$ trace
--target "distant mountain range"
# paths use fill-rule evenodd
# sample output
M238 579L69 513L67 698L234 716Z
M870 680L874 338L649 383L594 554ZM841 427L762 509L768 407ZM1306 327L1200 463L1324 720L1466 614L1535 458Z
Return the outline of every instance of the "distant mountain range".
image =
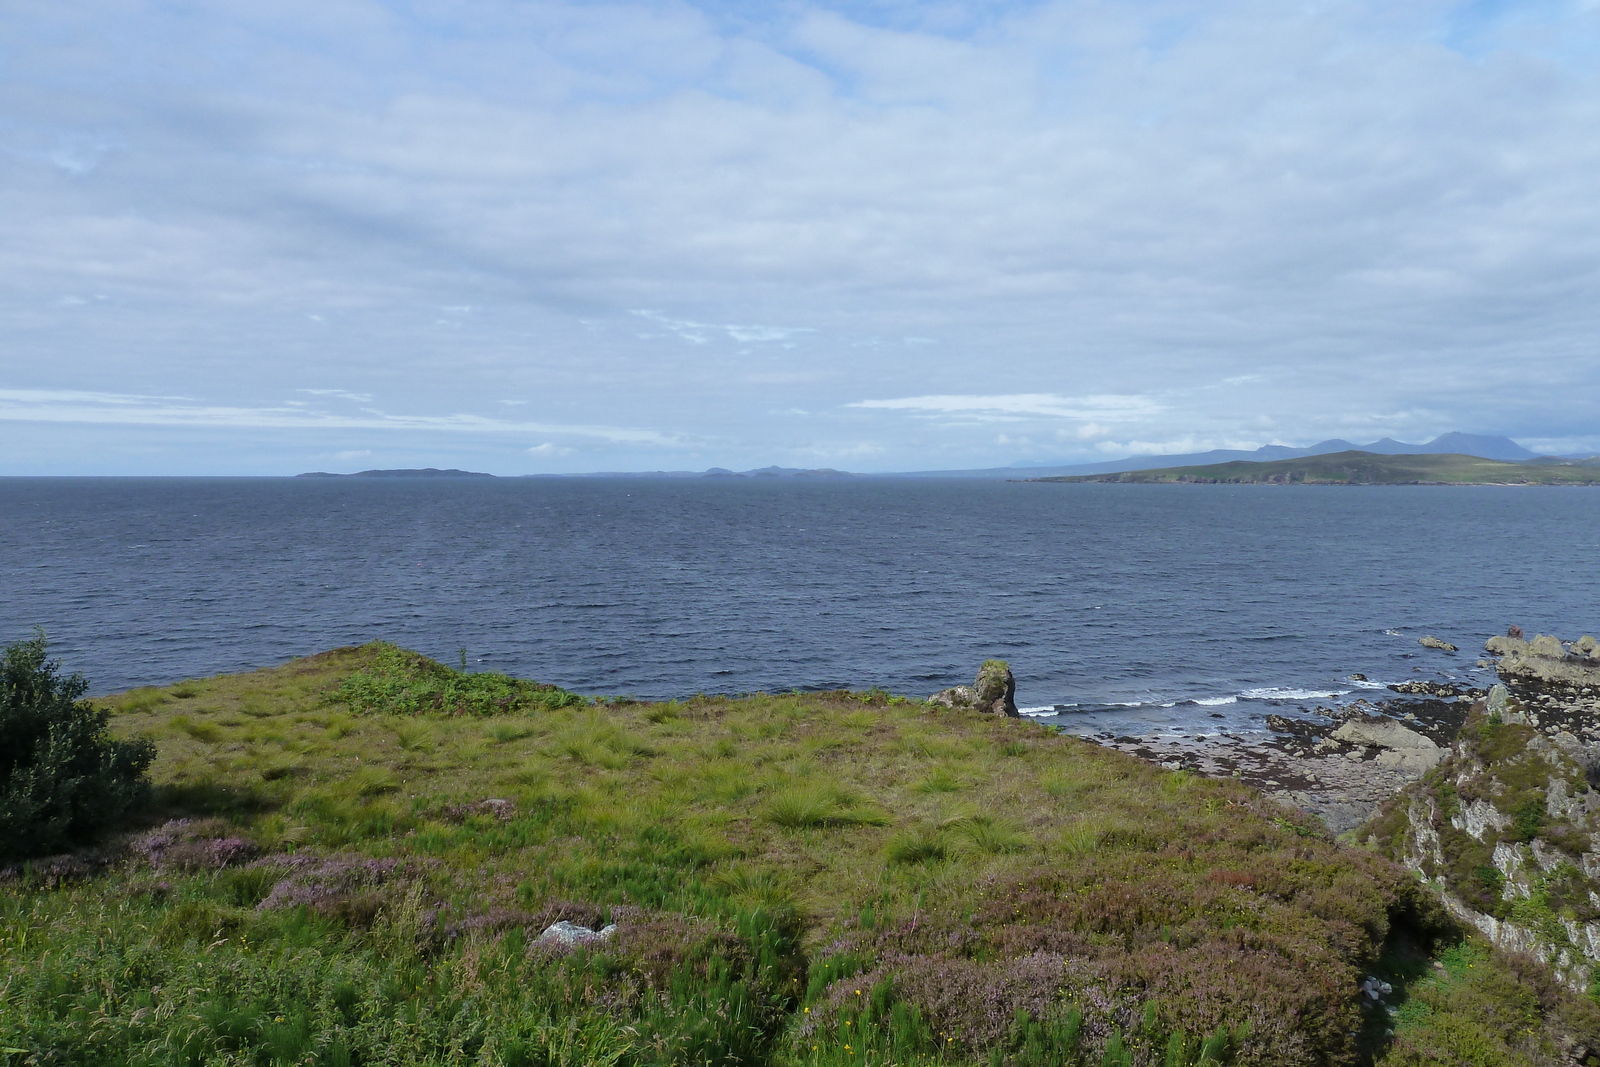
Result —
M1600 461L1564 462L1508 462L1461 454L1375 453L1349 449L1339 453L1266 461L1235 460L1221 463L1031 479L1044 482L1209 483L1315 485L1594 485L1600 482Z
M915 472L912 476L1015 478L1023 474L1032 477L1097 474L1222 463L1237 461L1262 462L1354 451L1385 455L1455 454L1510 462L1528 461L1537 455L1506 437L1451 432L1424 444L1411 444L1386 438L1362 446L1342 439L1331 439L1306 447L1268 445L1252 450L1220 449L1188 454L1142 455L1104 462L1061 466L1018 466L972 470Z
M1094 463L1055 466L1042 464L992 468L903 472L872 477L931 477L1008 479L1101 474L1238 462L1267 462L1355 451L1379 455L1456 455L1510 462L1532 462L1540 464L1589 463L1600 459L1595 455L1539 456L1506 437L1451 432L1423 444L1411 444L1386 438L1362 446L1339 438L1304 447L1269 445L1252 450L1220 449L1188 454L1144 455ZM717 466L701 471L607 472L558 475L526 475L522 477L673 478L828 478L861 477L831 468L806 469L770 466L739 472ZM311 472L296 477L421 478L488 478L492 475L453 469L426 469L368 470L349 475Z

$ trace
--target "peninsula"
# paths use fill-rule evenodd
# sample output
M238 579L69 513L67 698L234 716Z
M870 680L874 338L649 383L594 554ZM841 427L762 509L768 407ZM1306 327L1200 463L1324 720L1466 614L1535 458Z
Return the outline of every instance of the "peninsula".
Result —
M1023 481L1069 483L1141 483L1317 485L1600 485L1600 467L1593 462L1542 457L1530 462L1506 462L1459 454L1385 455L1355 450L1338 453L1272 461L1236 461L1214 464L1017 480Z

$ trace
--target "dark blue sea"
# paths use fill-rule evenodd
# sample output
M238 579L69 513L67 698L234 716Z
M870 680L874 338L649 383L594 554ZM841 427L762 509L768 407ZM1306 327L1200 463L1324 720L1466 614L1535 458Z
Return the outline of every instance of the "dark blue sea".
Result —
M1252 729L1270 709L1353 700L1369 691L1348 675L1364 673L1372 686L1419 677L1482 681L1476 650L1509 623L1570 637L1600 628L1600 492L1593 489L1073 485L914 479L536 479L479 480L149 479L0 479L0 640L14 641L41 624L67 668L85 673L96 693L270 665L323 649L385 638L440 658L559 684L582 693L662 698L708 693L877 687L918 696L969 680L984 657L1008 658L1018 679L1018 702L1043 718L1087 732L1160 733ZM1430 633L1462 646L1454 657L1417 646Z

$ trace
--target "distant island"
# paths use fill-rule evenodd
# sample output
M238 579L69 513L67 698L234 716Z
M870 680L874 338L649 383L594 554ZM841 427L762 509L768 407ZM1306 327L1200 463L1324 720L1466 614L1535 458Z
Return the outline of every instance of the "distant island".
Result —
M324 472L311 472L299 474L294 477L301 478L493 478L491 474L453 469L421 468L423 469L397 469L367 470L348 475Z
M1021 479L1025 481L1068 483L1096 482L1107 483L1373 485L1600 485L1600 461L1542 457L1526 462L1507 462L1460 454L1382 455L1356 449L1337 453L1271 461L1236 461L1204 465Z

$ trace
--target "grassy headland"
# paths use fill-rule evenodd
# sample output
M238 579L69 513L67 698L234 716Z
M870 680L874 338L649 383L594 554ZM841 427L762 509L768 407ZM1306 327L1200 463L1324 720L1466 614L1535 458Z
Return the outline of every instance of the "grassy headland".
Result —
M1336 843L1314 821L1286 813L1241 784L1178 774L1023 721L940 709L877 692L705 697L666 703L591 702L496 675L464 675L389 645L334 651L268 670L132 691L105 700L117 732L152 736L160 747L153 773L164 810L118 854L35 863L0 888L0 1045L9 1064L939 1064L1092 1065L1534 1064L1587 1025L1592 1008L1454 937L1427 888L1392 863ZM609 939L567 950L535 943L556 920L619 927ZM1398 1016L1364 1002L1358 985L1370 973L1391 979Z
M1075 476L1056 476L1029 480L1045 482L1188 483L1348 485L1600 485L1600 469L1588 464L1511 463L1463 455L1383 455L1354 450L1337 453L1275 461L1236 461L1218 464Z

